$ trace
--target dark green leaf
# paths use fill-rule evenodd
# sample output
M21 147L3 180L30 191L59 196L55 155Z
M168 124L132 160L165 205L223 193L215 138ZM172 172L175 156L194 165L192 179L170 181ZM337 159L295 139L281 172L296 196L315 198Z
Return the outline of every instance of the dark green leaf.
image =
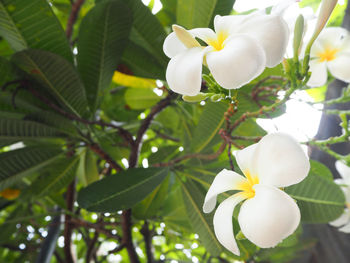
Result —
M84 18L80 26L78 45L78 54L77 59L79 72L85 85L87 97L92 110L95 111L98 103L98 98L101 98L101 93L105 88L109 87L113 74L116 69L124 49L127 43L132 24L132 15L130 10L127 5L120 0L109 0L96 5Z
M118 173L119 174L109 176L82 189L79 193L78 198L78 202L80 206L90 211L103 212L115 212L118 210L126 209L131 207L142 200L159 185L168 173L168 169L156 168L134 168Z
M59 56L49 52L37 50L27 50L15 54L12 59L17 65L29 74L33 78L45 87L58 101L72 112L80 116L86 115L88 110L87 102L84 87L74 67L64 59Z
M20 51L29 48L46 50L60 55L69 61L73 62L72 54L66 37L62 28L46 0L32 0L28 1L18 0L0 0L0 35L4 37L10 44L15 51Z
M11 62L2 57L0 57L0 87L6 83L6 82L15 80L19 79L17 70L18 71Z
M44 147L28 147L3 153L0 154L0 189L4 189L10 186L16 182L23 177L29 175L50 164L59 157L62 153L62 149L49 146Z
M205 196L205 193L199 188L189 179L186 183L182 183L182 188L183 198L185 205L188 217L192 226L194 231L199 234L199 238L210 254L214 256L219 255L222 250L222 247L216 238L213 228L213 214L207 214L203 213L202 208Z
M58 130L52 127L46 125L31 121L20 120L14 119L0 119L0 139L36 139L38 140L48 138L55 138L64 137L64 134Z
M310 223L326 223L339 217L344 210L345 199L342 190L334 182L323 176L314 173L318 169L311 168L309 175L301 183L286 188L285 191L296 200L301 211L302 221ZM310 164L314 167L314 162Z

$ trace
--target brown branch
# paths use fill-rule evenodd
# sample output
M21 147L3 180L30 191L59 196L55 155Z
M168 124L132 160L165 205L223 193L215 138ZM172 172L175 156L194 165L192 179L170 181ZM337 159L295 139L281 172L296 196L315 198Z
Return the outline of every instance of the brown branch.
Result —
M131 217L131 209L127 209L129 210L124 210L122 214L122 229L123 233L122 244L124 244L127 249L127 250L129 257L130 263L140 263L140 261L137 254L133 243L131 230L132 226Z
M153 107L148 115L144 120L141 125L137 133L137 135L134 143L132 147L129 159L129 167L136 167L138 162L139 155L142 145L142 140L144 135L151 124L153 120L156 116L159 113L164 109L171 104L173 98L177 97L173 92L169 91L169 93L165 98L160 101Z
M147 262L150 263L154 263L153 249L152 244L152 233L149 229L149 225L147 220L145 220L144 224L140 231L144 238L146 254L147 256Z
M166 134L164 134L157 130L153 130L156 134L159 137L163 139L172 141L176 142L180 142L180 140L179 139Z
M73 257L72 248L72 240L73 226L71 222L71 215L69 214L65 214L65 218L64 239L64 246L65 262L68 263L74 263L75 261ZM75 179L68 187L66 194L66 198L67 210L71 212L73 212L74 207L75 195L75 189L76 185L75 184Z
M95 247L96 243L98 240L99 235L97 231L94 234L94 235L93 239L89 242L86 255L86 262L89 263L91 262L92 258L93 255L95 251Z
M89 148L103 159L114 169L119 172L123 170L123 168L112 159L106 152L102 150L98 144L94 143L88 145Z
M80 11L82 4L86 1L84 0L76 0L72 5L70 14L68 20L66 30L66 35L68 40L70 41L73 30L73 27L77 19L79 11Z

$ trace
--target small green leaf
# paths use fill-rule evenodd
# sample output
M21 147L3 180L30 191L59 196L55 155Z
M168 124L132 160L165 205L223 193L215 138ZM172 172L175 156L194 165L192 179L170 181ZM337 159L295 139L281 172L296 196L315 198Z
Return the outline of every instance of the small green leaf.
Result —
M128 88L124 96L126 104L132 109L138 110L143 109L149 108L156 104L157 102L161 100L161 97L154 93L152 89L138 88Z
M78 202L81 207L90 211L101 212L115 212L119 210L128 209L142 200L158 186L164 179L168 173L168 169L158 168L133 168L119 173L115 175L111 175L91 184L80 191L78 197Z
M80 161L77 173L84 186L86 186L98 180L99 176L98 169L96 161L97 161L95 156L91 151L87 150L81 154L81 156Z

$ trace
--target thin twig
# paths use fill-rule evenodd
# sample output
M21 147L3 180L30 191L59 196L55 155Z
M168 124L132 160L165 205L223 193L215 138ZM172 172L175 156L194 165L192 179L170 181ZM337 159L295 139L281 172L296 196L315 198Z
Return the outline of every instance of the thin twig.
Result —
M70 41L72 34L74 25L77 19L79 11L80 11L82 4L86 1L84 0L76 0L72 5L70 14L68 20L66 30L66 34L68 41Z
M147 263L154 263L154 259L152 243L152 233L149 229L149 224L147 220L145 220L144 224L141 229L140 231L144 238L146 254L147 258Z
M122 214L122 225L123 235L122 244L124 244L127 249L127 250L129 257L130 263L140 263L140 261L137 254L133 243L131 231L132 226L131 217L131 209L127 209L129 210L124 210Z
M73 263L75 262L73 257L72 248L72 240L73 226L70 221L71 221L71 215L66 213L65 218L64 239L64 246L65 262L68 263ZM66 194L66 198L67 208L69 211L73 212L75 196L75 179L68 187Z
M104 151L102 149L98 144L94 143L88 145L89 148L98 155L104 160L114 169L119 172L123 170L123 168L118 164Z

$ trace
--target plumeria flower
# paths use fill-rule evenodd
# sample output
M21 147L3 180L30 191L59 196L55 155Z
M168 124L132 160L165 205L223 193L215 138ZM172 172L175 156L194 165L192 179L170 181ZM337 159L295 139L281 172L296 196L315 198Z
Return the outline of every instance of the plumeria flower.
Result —
M163 49L166 55L171 59L168 65L166 73L166 79L171 90L184 95L195 96L200 92L201 84L202 64L207 66L217 83L226 89L236 89L248 83L262 73L265 67L273 67L281 62L287 46L289 34L287 25L283 19L277 15L269 15L256 13L248 15L224 16L217 15L214 20L214 24L215 32L208 28L198 28L187 30L177 25L173 25L173 32L166 39L164 43ZM201 39L207 46L202 46L195 38Z
M324 29L314 43L312 47L310 55L311 55L310 65L311 77L307 84L308 86L313 87L321 86L326 83L328 74L327 68L333 76L345 82L350 82L350 34L346 29L338 27L330 27L325 29Z
M332 226L339 227L339 231L347 233L350 233L350 167L346 166L343 162L339 161L338 160L335 164L338 171L342 178L333 180L339 185L340 185L344 193L346 201L346 208L345 208L343 213L339 218L335 220L330 223Z
M237 152L236 160L245 177L235 172L223 169L215 178L206 195L203 207L205 213L211 212L216 206L217 195L226 191L233 190L239 191L222 202L216 210L213 221L214 229L217 238L222 245L236 255L240 255L239 249L236 242L232 227L232 215L235 208L240 202L244 201L240 208L238 219L241 230L245 237L253 243L262 248L274 247L284 239L293 233L299 224L300 220L300 211L296 203L290 196L280 189L300 182L307 176L310 166L308 158L298 143L289 135L282 133L275 133L263 137L260 142Z

